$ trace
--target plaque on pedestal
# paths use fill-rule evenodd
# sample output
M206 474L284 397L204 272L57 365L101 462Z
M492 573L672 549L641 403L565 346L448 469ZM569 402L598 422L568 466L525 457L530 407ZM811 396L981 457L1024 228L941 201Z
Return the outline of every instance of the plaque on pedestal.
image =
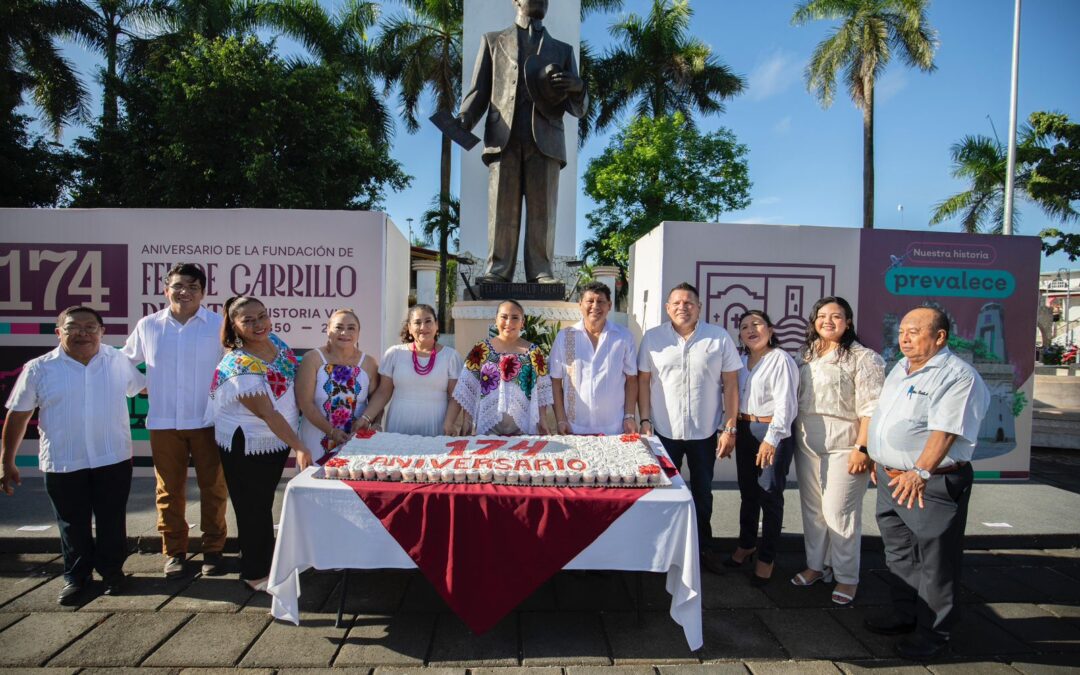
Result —
M494 299L499 300L510 298L517 300L551 300L562 301L565 297L565 285L561 283L550 283L546 284L532 283L479 283L476 287L477 299L486 300Z

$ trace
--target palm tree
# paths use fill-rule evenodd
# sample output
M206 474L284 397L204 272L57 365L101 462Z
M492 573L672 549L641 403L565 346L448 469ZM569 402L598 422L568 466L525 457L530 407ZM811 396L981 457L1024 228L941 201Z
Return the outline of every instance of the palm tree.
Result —
M713 56L711 47L687 34L692 13L688 0L653 0L647 18L633 14L611 26L611 34L619 44L610 49L589 68L588 82L597 105L594 127L597 131L607 128L626 107L633 104L637 115L654 118L680 111L692 125L694 111L709 115L724 111L723 101L741 93L745 86L744 81Z
M895 51L910 66L929 72L935 70L934 55L938 45L937 34L927 21L926 10L929 0L807 0L796 7L792 20L793 25L802 25L812 20L842 20L841 24L815 48L806 70L807 85L825 107L831 106L835 93L838 73L841 69L852 100L863 113L864 164L863 169L863 228L872 228L874 219L874 86Z
M579 48L579 75L584 80L589 91L593 91L596 83L592 82L592 72L596 58L591 45L587 40L581 40ZM597 99L595 95L587 97L585 112L578 120L578 147L583 147L591 132L598 112L596 103ZM582 23L591 14L599 12L608 12L621 10L623 6L623 0L581 0L581 19Z
M375 82L380 62L368 33L378 20L380 3L368 0L350 0L344 3L335 15L330 15L314 0L262 0L255 5L254 22L260 26L276 29L302 43L308 51L324 64L332 67L342 74L346 88L357 94L368 120L367 129L373 143L388 147L393 134L393 119L377 89Z
M461 97L463 0L401 0L408 12L390 18L384 22L377 49L384 59L381 64L388 92L397 86L406 127L411 134L419 129L418 114L422 97L428 93L433 99L435 110L452 113ZM447 272L451 194L451 140L445 135L441 136L440 188L439 197L442 212L439 231L440 279L438 289L438 312L441 331L446 329Z
M0 6L0 113L6 121L22 103L24 94L29 91L34 103L57 138L63 125L76 118L85 118L88 93L70 61L62 55L57 40L66 37L87 39L89 18L86 8L77 0L5 0Z
M98 51L104 54L106 62L103 78L103 100L102 127L108 132L115 131L118 119L118 66L126 47L141 34L141 28L164 21L167 16L167 7L162 0L83 0L90 16L88 41Z
M969 188L948 198L937 204L928 224L935 225L959 215L961 229L967 233L989 232L995 234L1001 234L1004 215L1004 199L1007 164L1006 150L999 142L986 136L977 135L965 137L951 147L952 175L956 178L969 181ZM1019 219L1019 209L1013 209L1013 226Z

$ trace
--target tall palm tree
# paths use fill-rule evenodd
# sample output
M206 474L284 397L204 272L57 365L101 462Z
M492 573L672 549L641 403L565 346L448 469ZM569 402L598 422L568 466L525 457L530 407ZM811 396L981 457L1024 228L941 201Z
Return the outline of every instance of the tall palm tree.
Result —
M84 40L89 36L88 26L90 18L86 9L79 0L5 0L0 6L0 114L6 120L22 102L25 93L29 91L34 104L57 138L63 125L76 118L85 118L88 94L72 63L62 54L57 40L69 37Z
M83 0L89 15L89 41L92 47L104 55L106 63L103 75L103 98L102 127L107 131L115 131L118 119L118 67L126 47L130 45L132 40L141 37L150 25L163 22L167 16L167 7L164 0Z
M461 97L463 0L401 0L407 11L389 18L383 24L377 50L383 57L382 68L388 92L397 86L406 127L412 134L419 129L418 113L421 109L421 99L426 94L431 96L436 111L452 113ZM451 195L451 140L442 134L440 149L440 203L443 214L439 231L440 272L438 291L438 312L441 330L446 329L447 273Z
M579 75L586 83L587 88L592 92L596 85L592 81L593 65L597 58L590 43L585 40L581 40L579 48ZM578 146L582 148L591 133L598 112L595 94L587 97L585 112L578 120ZM584 22L588 16L594 13L617 11L622 9L624 0L581 0L581 21Z
M925 11L930 0L807 0L796 7L792 20L793 25L803 25L812 20L840 20L841 24L815 48L806 70L807 87L827 107L831 105L835 94L838 74L843 69L842 77L856 106L863 112L864 165L863 170L863 228L872 228L874 220L874 85L896 51L909 66L928 72L935 70L934 57L938 44L937 33L929 24Z
M951 147L952 175L956 178L969 181L968 189L951 196L937 204L928 224L935 225L960 215L960 228L967 233L989 232L995 234L1001 234L1004 215L1004 200L1007 165L1006 149L997 141L982 135L966 136ZM1019 219L1019 209L1013 209L1013 226Z
M369 34L378 21L380 3L370 0L353 0L343 3L336 14L331 15L315 0L259 0L254 10L254 21L257 25L278 30L302 43L308 51L324 64L336 69L343 76L345 86L357 94L368 121L367 130L374 144L388 146L393 134L393 119L375 82L381 63ZM248 6L255 4L249 0Z
M588 82L597 101L597 109L594 127L597 131L607 128L627 106L633 105L637 115L655 118L680 111L692 125L694 113L711 114L723 112L723 101L741 93L746 82L713 56L710 46L686 33L693 13L688 0L653 0L648 16L631 15L610 27L611 34L618 44L596 60L591 68Z

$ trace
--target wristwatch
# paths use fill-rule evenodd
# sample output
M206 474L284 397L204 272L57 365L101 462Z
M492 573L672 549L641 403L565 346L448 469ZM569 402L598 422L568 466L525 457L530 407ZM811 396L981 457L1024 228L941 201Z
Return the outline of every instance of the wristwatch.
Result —
M863 445L856 445L855 448L857 450L861 453L865 455L869 454L868 453L868 449L867 446Z
M912 470L924 481L929 481L933 474L929 471L915 466Z

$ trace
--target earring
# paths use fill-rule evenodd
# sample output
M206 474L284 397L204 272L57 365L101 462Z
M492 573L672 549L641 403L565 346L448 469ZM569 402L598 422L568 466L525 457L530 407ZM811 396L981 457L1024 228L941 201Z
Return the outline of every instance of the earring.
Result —
M234 339L233 343L235 348L242 348L243 346L243 339L238 336Z

